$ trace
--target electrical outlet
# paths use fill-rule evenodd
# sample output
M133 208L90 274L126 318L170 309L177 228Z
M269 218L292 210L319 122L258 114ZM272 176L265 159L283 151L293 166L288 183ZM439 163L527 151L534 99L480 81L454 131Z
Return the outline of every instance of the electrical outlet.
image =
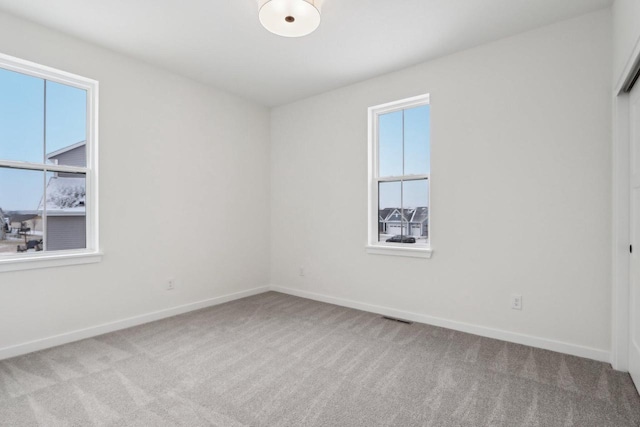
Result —
M306 276L305 275L304 267L300 267L299 270L299 276L304 277L302 276Z
M174 290L175 288L175 279L173 278L169 278L166 284L166 289L167 291Z
M514 294L512 295L511 296L511 308L515 310L522 310L522 297L523 296Z

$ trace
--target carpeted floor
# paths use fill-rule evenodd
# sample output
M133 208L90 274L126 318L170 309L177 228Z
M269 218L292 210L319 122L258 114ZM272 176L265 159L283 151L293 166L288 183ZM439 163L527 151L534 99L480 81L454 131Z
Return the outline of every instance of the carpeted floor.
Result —
M420 324L408 325L383 319L377 315L271 292L206 309L0 362L0 426L88 426L92 425L135 426L390 426L638 426L640 421L640 399L627 374L616 372L607 364Z

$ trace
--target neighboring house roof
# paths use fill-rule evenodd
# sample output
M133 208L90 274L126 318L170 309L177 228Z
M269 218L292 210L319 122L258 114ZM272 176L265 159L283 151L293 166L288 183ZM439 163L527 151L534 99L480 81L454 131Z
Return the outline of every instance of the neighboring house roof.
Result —
M86 191L84 178L64 177L55 176L50 178L47 186L46 195L46 205L47 215L53 216L58 215L84 215L85 211L85 205ZM44 207L42 200L38 209L41 211Z
M428 219L428 207L418 207L416 209L412 219L411 222L417 223L421 223L427 221Z
M402 210L398 208L394 208L393 210L386 219L387 222L400 222L401 220L406 222L410 221L412 215L414 211L413 209L408 209Z
M400 208L386 208L379 210L379 216L381 221L390 222L401 222L401 217L404 222L421 223L428 220L428 207L419 207L417 208L413 208L401 210Z
M389 215L394 209L395 208L386 208L379 210L379 220L384 221L386 220Z
M60 155L86 145L86 141L81 141L79 142L74 144L52 152L47 154L47 159L53 159L56 157L60 156Z

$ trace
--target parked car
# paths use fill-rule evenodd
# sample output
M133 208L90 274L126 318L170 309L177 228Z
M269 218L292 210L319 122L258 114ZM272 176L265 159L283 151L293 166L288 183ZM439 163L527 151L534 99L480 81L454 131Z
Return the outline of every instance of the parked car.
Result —
M408 236L404 235L396 235L386 240L386 242L403 243L416 243L416 241L415 237Z

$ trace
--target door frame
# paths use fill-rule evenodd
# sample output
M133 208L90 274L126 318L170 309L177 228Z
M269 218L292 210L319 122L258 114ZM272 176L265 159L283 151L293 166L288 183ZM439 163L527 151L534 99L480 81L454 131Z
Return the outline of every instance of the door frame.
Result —
M630 145L629 94L621 93L614 98L613 112L614 116L613 155L613 210L612 214L613 230L612 242L613 246L612 281L613 286L612 303L612 340L611 363L613 368L620 371L628 371L628 360L630 324L630 258L629 254L630 236L630 167L629 163Z
M613 93L613 138L612 165L613 169L612 184L612 200L613 204L612 215L612 323L611 364L614 369L625 372L629 370L630 315L630 255L629 251L630 241L630 163L630 117L629 94L625 93L623 89L633 70L636 63L640 58L640 39L638 39L622 73L615 85ZM636 242L637 250L640 250L640 242ZM635 84L640 87L640 81Z

